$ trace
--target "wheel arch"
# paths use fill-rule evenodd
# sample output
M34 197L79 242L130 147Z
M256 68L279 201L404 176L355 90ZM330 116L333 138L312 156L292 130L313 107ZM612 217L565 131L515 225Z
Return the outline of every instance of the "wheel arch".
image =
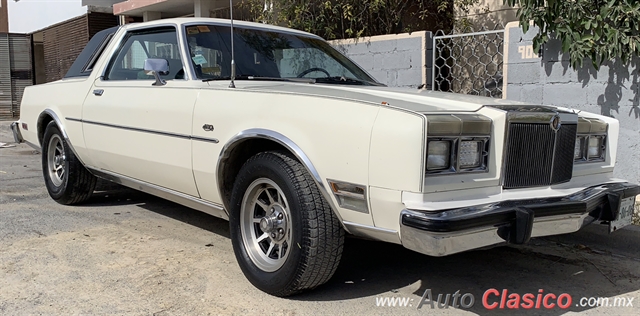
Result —
M237 134L228 141L223 148L218 159L216 171L217 181L219 193L225 210L229 211L229 203L234 180L243 164L252 156L260 152L271 150L284 150L290 153L302 164L312 177L319 190L330 206L332 210L339 220L344 229L348 231L345 226L344 222L332 200L329 192L323 182L318 171L309 158L299 146L289 138L282 134L271 130L263 129L248 129Z
M62 122L58 115L51 109L45 109L39 116L36 124L37 128L37 135L39 144L41 149L43 146L43 140L46 127L51 121L55 122L62 135L61 135L72 152L82 165L86 167L86 165L75 149L70 140Z
M51 121L55 122L63 137L68 144L69 142L68 136L64 127L61 121L58 116L53 110L49 109L45 109L39 116L37 122L37 133L39 144L42 148L43 139L46 127Z

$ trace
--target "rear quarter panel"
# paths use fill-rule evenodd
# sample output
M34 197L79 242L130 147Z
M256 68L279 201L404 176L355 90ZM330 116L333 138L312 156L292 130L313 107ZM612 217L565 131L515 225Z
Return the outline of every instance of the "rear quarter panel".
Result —
M50 109L59 119L61 124L60 128L65 130L70 141L81 159L86 157L84 141L81 123L67 121L65 117L82 117L82 106L88 92L91 87L91 82L85 78L79 79L68 79L40 85L32 86L25 89L21 105L21 115L20 122L28 124L28 130L22 130L23 138L32 144L39 146L42 145L38 135L44 133L45 126L38 128L38 124L45 110Z

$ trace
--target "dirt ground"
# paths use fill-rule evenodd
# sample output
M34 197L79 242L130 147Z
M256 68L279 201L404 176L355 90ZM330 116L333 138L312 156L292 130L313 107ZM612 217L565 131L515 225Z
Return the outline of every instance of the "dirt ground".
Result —
M59 205L49 198L43 183L39 155L25 144L10 148L0 148L0 315L38 315L107 314L130 315L378 315L463 314L513 314L514 310L503 309L487 310L481 303L483 292L492 288L513 293L569 293L573 300L570 308L517 310L521 313L558 315L568 313L621 315L640 314L640 227L632 226L609 235L605 225L592 225L575 234L537 239L523 247L501 247L438 258L429 257L405 249L401 246L354 239L347 239L344 256L336 274L329 283L313 291L285 299L270 296L257 290L245 279L236 262L230 242L227 222L210 216L148 195L114 185L103 184L88 203L74 207ZM433 309L428 305L416 307L426 289L435 294L472 293L476 304L469 308ZM632 306L616 307L577 306L582 297L605 297L632 300ZM411 299L408 307L377 307L377 299L404 297ZM0 122L0 143L13 141L6 122Z

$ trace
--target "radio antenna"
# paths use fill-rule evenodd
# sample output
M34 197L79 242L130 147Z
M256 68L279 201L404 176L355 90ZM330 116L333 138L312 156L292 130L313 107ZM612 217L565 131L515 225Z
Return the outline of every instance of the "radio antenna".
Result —
M236 88L234 83L236 75L235 61L234 40L234 34L233 13L233 0L229 0L230 5L230 9L231 37L231 81L229 87L230 88Z

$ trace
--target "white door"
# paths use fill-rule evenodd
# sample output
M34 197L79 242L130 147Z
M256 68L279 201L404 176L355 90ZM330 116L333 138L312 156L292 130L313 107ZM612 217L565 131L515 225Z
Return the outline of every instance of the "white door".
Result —
M164 28L153 31L133 32L125 36L119 49L107 66L104 76L96 80L93 87L84 104L82 121L86 145L96 168L108 171L194 196L199 196L192 172L191 145L192 118L194 105L198 95L198 82L184 80L184 72L175 27ZM163 77L167 85L153 86L155 80L143 72L144 61L148 58L163 58L169 60L170 68L169 74Z

